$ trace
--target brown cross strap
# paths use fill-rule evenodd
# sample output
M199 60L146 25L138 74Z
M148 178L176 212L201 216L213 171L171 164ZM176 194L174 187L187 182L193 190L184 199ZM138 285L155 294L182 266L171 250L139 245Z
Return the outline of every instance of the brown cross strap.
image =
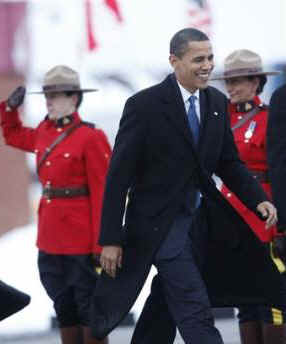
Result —
M231 130L234 131L242 126L250 119L256 115L261 109L261 108L257 106L245 115L244 114L243 118L239 121L233 126L232 126Z
M37 169L38 175L39 173L39 171L42 166L44 162L51 153L59 143L60 143L66 138L74 131L81 126L82 126L82 123L80 122L75 124L69 128L59 136L56 139L50 146L46 148L46 150L43 154L38 164Z

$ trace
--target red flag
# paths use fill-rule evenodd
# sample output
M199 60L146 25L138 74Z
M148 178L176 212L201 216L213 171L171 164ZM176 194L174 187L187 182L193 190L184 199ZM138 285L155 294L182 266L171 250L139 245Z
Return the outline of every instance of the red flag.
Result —
M87 36L88 50L91 51L95 50L98 48L99 44L95 37L93 25L93 14L92 1L94 0L85 0L86 23L87 32ZM117 0L104 0L104 3L107 8L114 14L118 22L122 22L123 20L121 12L118 5Z
M105 0L106 7L107 5L115 15L118 21L121 22L123 21L122 15L118 5L117 0Z
M98 46L98 44L94 37L92 21L92 15L91 0L86 0L85 3L86 16L87 32L88 48L90 51L95 50Z

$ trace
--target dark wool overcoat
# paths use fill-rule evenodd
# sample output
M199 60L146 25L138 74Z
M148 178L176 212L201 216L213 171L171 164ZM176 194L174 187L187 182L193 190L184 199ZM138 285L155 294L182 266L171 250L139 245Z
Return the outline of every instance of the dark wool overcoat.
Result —
M268 125L267 130L267 153L273 198L276 207L278 211L278 230L282 231L286 231L286 156L286 85L283 85L274 92L270 100Z
M199 188L204 198L202 214L207 219L209 227L209 242L206 257L206 263L202 272L212 305L217 307L252 303L277 304L285 304L284 296L282 292L279 274L256 237L219 192L211 178L215 172L231 190L236 193L251 210L255 211L257 204L267 199L259 185L251 176L238 156L228 121L226 97L215 88L209 87L200 92L201 127L198 151L194 150L191 132L188 124L183 100L174 75L169 75L163 82L138 93L127 100L116 139L106 185L103 209L100 241L100 245L123 245L123 266L114 280L103 272L97 285L92 304L92 326L95 337L103 338L118 324L131 308L139 293L151 268L153 257L164 239L186 196L186 192L194 185ZM125 225L122 226L125 208ZM126 208L126 198L128 194L128 203Z

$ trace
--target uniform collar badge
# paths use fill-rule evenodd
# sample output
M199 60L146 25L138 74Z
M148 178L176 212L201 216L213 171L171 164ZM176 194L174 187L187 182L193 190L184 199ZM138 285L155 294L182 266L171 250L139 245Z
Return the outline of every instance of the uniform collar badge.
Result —
M63 117L57 120L56 123L56 127L63 127L67 125L68 125L73 122L74 118L73 119L73 115L70 115Z
M247 101L249 102L245 102L237 104L236 108L237 112L248 112L252 110L256 105L254 102L255 101Z

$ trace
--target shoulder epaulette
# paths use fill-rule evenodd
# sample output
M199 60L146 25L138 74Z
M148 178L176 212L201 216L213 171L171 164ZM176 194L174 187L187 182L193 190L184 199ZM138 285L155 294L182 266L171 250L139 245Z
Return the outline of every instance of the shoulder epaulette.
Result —
M97 126L93 123L85 121L81 121L82 124L87 126L93 129L97 128L95 127Z

